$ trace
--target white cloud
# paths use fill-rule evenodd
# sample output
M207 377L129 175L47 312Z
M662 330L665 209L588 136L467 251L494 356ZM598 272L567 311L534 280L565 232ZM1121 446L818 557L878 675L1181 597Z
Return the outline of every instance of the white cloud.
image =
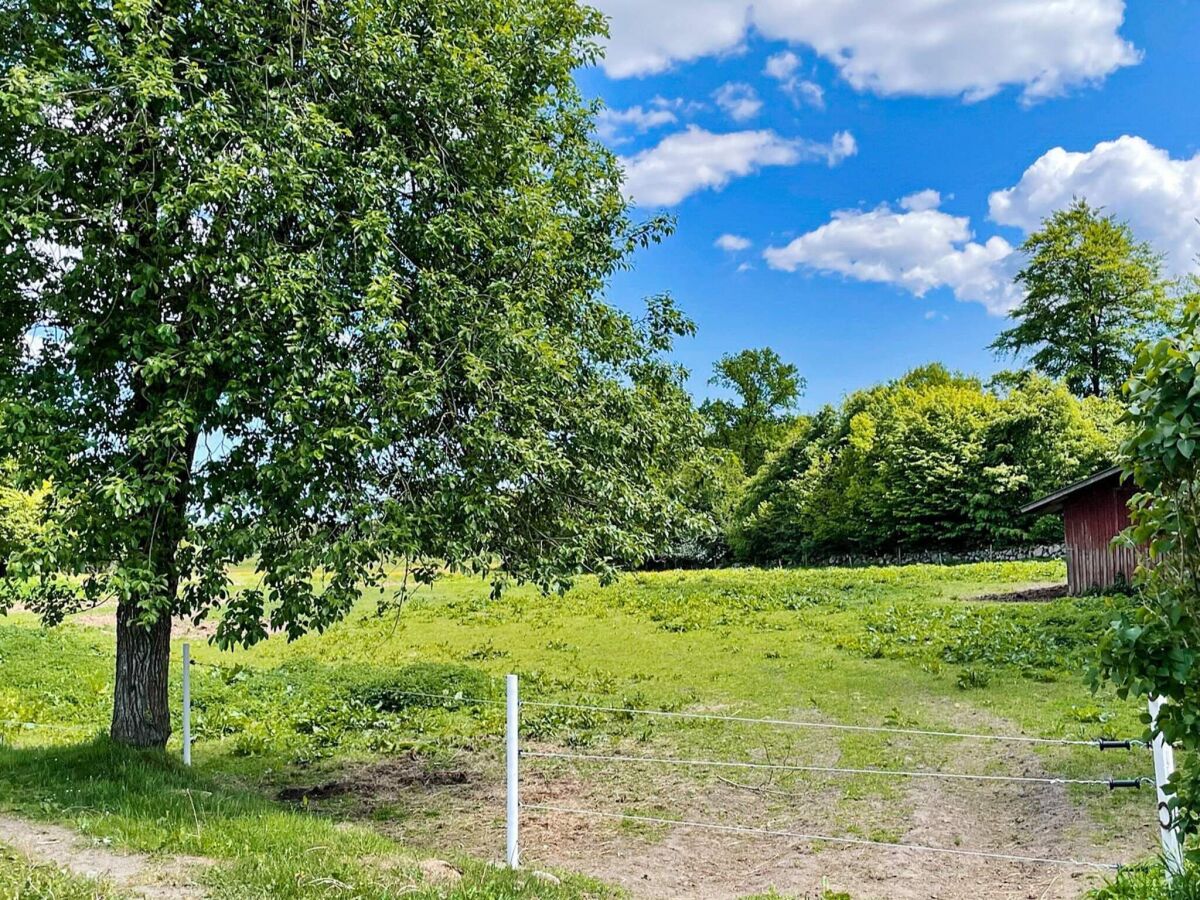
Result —
M828 165L832 166L836 165L844 159L857 154L857 143L852 133L843 130L835 133L825 154Z
M46 339L44 335L36 331L31 330L26 332L22 337L21 341L22 345L22 360L30 362L36 362L41 356L45 345Z
M824 108L824 89L814 82L800 78L796 73L801 61L796 54L790 51L783 51L769 56L764 69L764 74L778 81L782 90L789 95L797 105L806 104L819 108Z
M832 167L858 151L855 139L849 132L837 132L828 143L805 140L786 139L769 130L750 130L719 134L691 125L683 131L667 136L655 146L621 159L625 171L624 186L626 195L642 206L668 206L677 204L691 194L704 189L721 189L734 178L745 176L766 166L788 166L807 161L824 161Z
M926 189L903 197L900 201L900 206L909 211L921 211L938 208L941 204L942 200L940 193L932 189Z
M1021 290L1012 282L1022 256L1002 237L995 236L982 243L975 240L967 217L954 217L940 210L941 194L927 189L902 198L895 210L885 205L869 211L853 210L835 212L829 222L781 247L768 247L762 254L772 268L794 271L802 268L845 275L856 280L893 284L920 296L939 286L952 289L958 299L983 303L994 314L1008 311L1020 300ZM1079 196L1130 224L1135 234L1166 255L1166 269L1175 276L1195 271L1200 245L1200 153L1188 158L1172 158L1169 152L1133 135L1097 144L1089 151L1072 152L1056 146L1029 165L1016 185L989 195L989 215L996 223L1016 227L1027 233L1039 228L1043 219Z
M672 102L657 96L648 106L636 105L623 110L604 108L596 116L596 132L601 139L611 143L620 143L629 139L627 132L643 134L652 129L677 122L678 117L671 107L676 106L679 101Z
M715 246L728 252L735 252L744 250L752 246L752 242L746 237L729 233L725 233L718 237L714 243Z
M608 75L615 78L647 75L665 71L675 63L736 50L741 46L750 22L749 3L738 0L600 0L591 4L610 17L610 37L603 67Z
M1028 167L1016 185L989 195L989 214L997 223L1019 227L1028 232L1036 229L1045 216L1068 205L1077 196L1128 222L1136 235L1166 254L1165 267L1175 275L1193 270L1200 247L1200 154L1179 160L1140 137L1125 136L1098 144L1087 152L1070 152L1061 147L1052 148Z
M755 117L761 109L762 103L753 87L749 84L737 82L730 82L719 87L713 94L714 100L720 109L736 121L743 122Z
M1125 0L925 0L921 2L888 2L872 0L595 0L597 6L611 17L609 43L604 68L611 77L631 77L664 71L676 63L740 49L751 26L769 39L807 45L833 64L853 87L885 95L962 95L971 101L992 95L1007 85L1020 86L1027 101L1061 94L1073 86L1101 80L1119 68L1139 62L1139 52L1120 35Z
M795 239L783 247L768 247L762 255L771 268L792 272L804 268L826 273L837 273L856 280L897 285L919 297L936 288L950 288L958 300L980 302L992 313L1005 313L1019 302L1020 292L1012 285L1013 247L1001 237L992 237L982 244L974 240L967 217L955 217L938 209L934 199L936 192L924 191L905 198L909 205L899 212L884 204L870 211L846 210L835 212L829 222Z
M799 57L791 51L782 51L768 57L764 70L764 74L778 81L785 81L794 75L800 63Z
M819 109L824 109L824 89L817 83L806 80L796 80L783 85L784 90L788 93L797 104L807 104Z

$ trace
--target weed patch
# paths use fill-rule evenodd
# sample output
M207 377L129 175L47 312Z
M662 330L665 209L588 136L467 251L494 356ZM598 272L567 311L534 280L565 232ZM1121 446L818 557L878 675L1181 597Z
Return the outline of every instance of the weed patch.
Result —
M842 640L840 645L869 657L913 660L923 664L949 663L971 667L960 680L960 687L979 687L988 667L1012 667L1033 680L1053 681L1057 672L1080 672L1091 662L1098 637L1129 601L1128 597L1063 599L1036 605L971 606L951 604L936 606L915 603L891 604L879 610L864 610L859 633Z

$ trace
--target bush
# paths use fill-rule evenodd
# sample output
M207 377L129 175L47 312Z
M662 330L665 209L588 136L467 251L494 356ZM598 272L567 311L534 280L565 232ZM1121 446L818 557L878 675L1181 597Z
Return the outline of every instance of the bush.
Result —
M26 492L13 486L12 471L7 467L0 467L0 577L6 572L9 558L28 545L40 526L40 506L44 491Z
M1123 466L1141 490L1130 503L1133 524L1123 539L1129 544L1148 547L1151 565L1140 567L1135 578L1140 604L1117 620L1102 640L1098 676L1112 684L1120 698L1157 697L1165 700L1156 723L1158 732L1183 752L1183 763L1168 787L1169 803L1181 833L1187 838L1200 832L1200 768L1194 760L1200 740L1200 608L1200 451L1200 302L1194 302L1186 309L1180 334L1140 348L1133 375L1126 388L1131 435L1122 447ZM1188 856L1200 862L1200 850L1192 848Z

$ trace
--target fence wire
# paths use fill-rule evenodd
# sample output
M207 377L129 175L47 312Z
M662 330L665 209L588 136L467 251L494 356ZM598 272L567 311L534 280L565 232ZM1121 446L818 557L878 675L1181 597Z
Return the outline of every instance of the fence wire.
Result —
M627 707L531 700L521 699L520 707L575 710L612 714L635 715L691 720L702 720L732 723L806 729L877 733L973 740L981 740L1039 745L1084 746L1102 749L1110 749L1117 745L1127 748L1147 746L1141 739L1112 739L1104 737L1089 739L1050 738L1022 735L1007 735L908 728L893 726L874 726L761 717L754 717ZM440 700L445 703L469 703L504 706L505 700L413 691L394 691L395 695Z
M884 776L898 778L934 778L971 781L1031 783L1039 784L1101 786L1111 790L1117 787L1139 787L1145 784L1153 785L1153 779L1147 777L1086 779L1046 776L1024 776L952 773L924 770L898 770L789 764L782 764L626 755L585 754L549 751L521 750L521 757L601 762L672 765L684 767L744 769L783 772L803 772L823 774Z

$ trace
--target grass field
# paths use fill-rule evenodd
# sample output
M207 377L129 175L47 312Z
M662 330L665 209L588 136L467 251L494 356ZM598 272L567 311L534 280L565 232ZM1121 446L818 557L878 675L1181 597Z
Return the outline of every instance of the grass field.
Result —
M523 699L880 726L1068 738L1140 735L1139 709L1086 689L1082 675L1099 634L1123 597L1020 603L973 599L1064 579L1060 562L783 571L733 570L633 575L608 588L585 582L560 599L520 588L493 602L483 582L449 577L409 602L400 617L374 618L369 597L345 624L290 644L277 637L249 650L225 654L206 644L207 625L179 630L193 646L194 769L119 750L94 737L107 723L111 677L111 613L101 608L49 632L20 612L0 627L0 808L29 818L64 823L96 839L158 858L185 855L206 861L196 881L210 897L318 897L422 895L583 897L626 891L641 896L818 896L848 892L851 897L1006 896L1026 886L1037 896L1074 896L1101 882L1084 868L1077 871L785 838L774 839L532 810L523 819L525 860L564 876L561 884L488 867L503 851L502 675L520 674ZM1110 792L1087 785L979 782L530 758L522 763L525 802L644 817L1106 862L1135 860L1154 852L1154 803L1149 791ZM785 728L532 706L523 710L523 736L530 750L597 755L635 755L798 765L1090 778L1149 774L1145 752L1103 754L1091 748L991 743L884 733ZM466 875L451 888L437 888L418 866L427 857L447 858Z

